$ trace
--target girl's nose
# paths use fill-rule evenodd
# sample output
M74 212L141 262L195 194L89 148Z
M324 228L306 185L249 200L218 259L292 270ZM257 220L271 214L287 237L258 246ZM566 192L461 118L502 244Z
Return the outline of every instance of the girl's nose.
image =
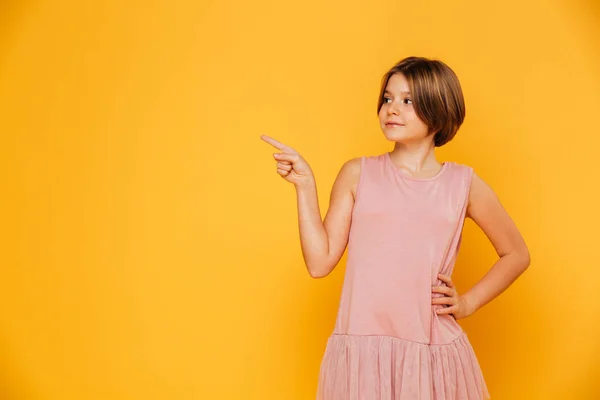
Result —
M399 114L397 106L396 106L392 104L388 109L388 114L390 115L395 114L393 115L397 115Z

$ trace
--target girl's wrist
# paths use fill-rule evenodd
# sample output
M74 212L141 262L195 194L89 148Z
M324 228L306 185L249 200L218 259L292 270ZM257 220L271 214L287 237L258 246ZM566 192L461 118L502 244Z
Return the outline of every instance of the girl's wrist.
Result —
M316 188L316 183L314 179L307 179L302 181L295 185L297 191L298 190L299 191L312 190Z
M479 308L477 301L473 297L472 293L468 292L462 295L463 299L463 301L467 309L467 315L469 316L475 313Z

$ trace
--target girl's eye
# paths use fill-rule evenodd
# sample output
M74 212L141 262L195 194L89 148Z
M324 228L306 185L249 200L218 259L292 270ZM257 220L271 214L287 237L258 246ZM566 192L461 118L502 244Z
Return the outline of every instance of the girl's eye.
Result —
M412 104L412 100L408 98L406 98L402 101L406 104ZM384 97L383 99L383 103L387 103L389 99L390 100L392 99L388 97Z

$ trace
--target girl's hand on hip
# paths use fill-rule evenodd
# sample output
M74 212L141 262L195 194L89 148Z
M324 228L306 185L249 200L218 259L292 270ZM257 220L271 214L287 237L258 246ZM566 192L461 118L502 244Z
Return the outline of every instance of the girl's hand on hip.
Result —
M273 156L277 163L276 165L277 171L282 178L289 182L294 184L297 187L314 182L314 175L309 165L297 151L290 147L281 143L270 137L265 135L261 135L261 139L270 144L282 152L278 153L274 153Z
M436 297L432 298L432 304L438 304L447 305L447 307L441 308L436 310L436 314L440 315L447 314L452 314L456 320L471 316L472 312L464 296L459 295L450 277L440 274L438 275L439 279L446 283L446 286L432 286L432 292L437 293L443 293L445 297Z

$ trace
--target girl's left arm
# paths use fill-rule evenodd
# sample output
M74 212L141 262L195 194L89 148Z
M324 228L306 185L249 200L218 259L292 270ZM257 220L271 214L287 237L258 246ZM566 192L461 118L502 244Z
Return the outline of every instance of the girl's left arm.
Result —
M530 265L530 255L524 239L510 216L504 208L492 188L473 171L466 216L474 221L480 227L492 244L500 258L483 277L480 281L475 284L470 290L462 295L463 299L469 310L468 315L473 313L506 290Z

